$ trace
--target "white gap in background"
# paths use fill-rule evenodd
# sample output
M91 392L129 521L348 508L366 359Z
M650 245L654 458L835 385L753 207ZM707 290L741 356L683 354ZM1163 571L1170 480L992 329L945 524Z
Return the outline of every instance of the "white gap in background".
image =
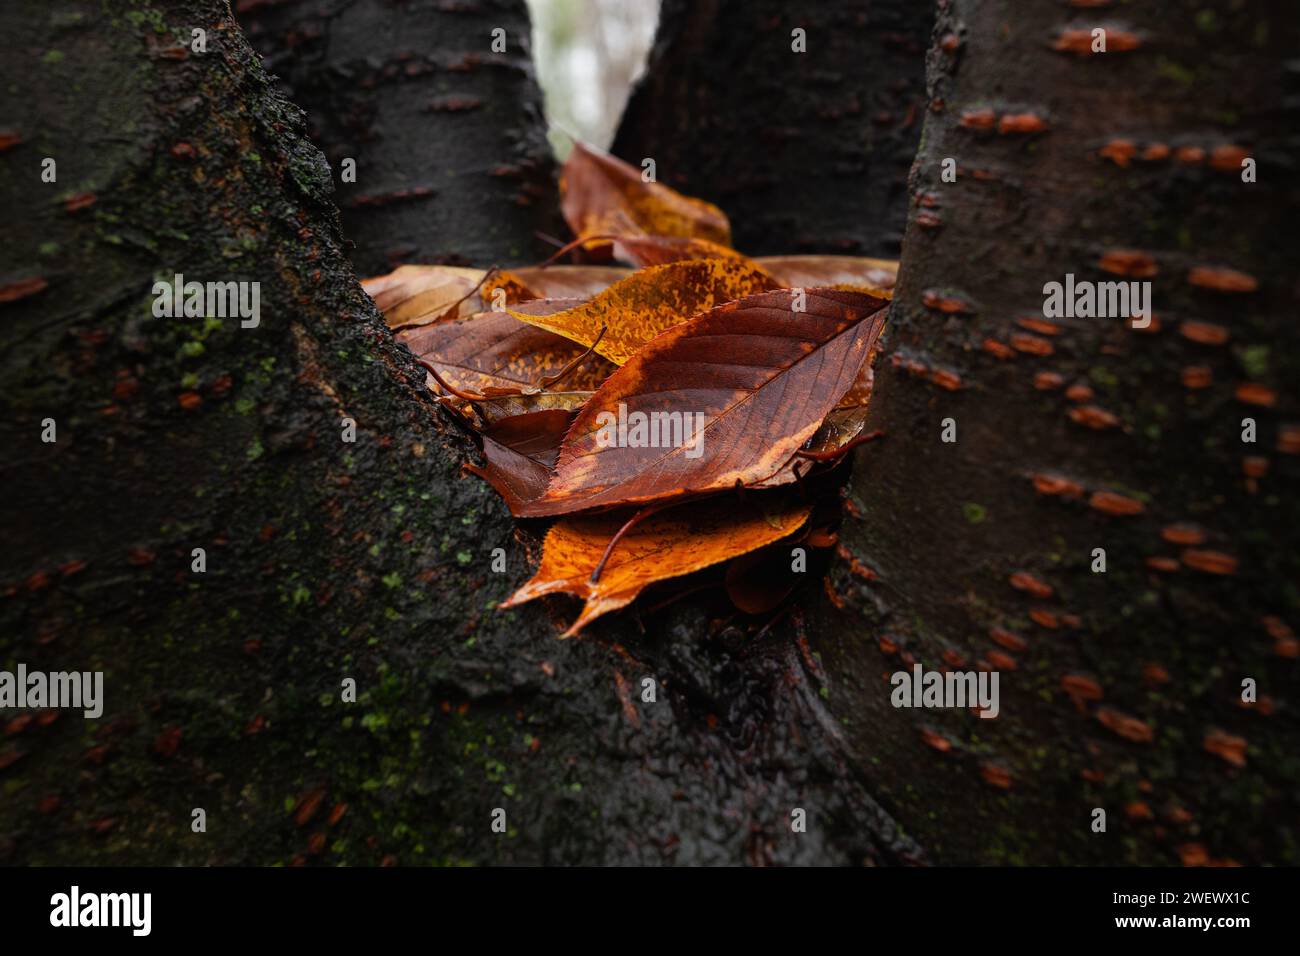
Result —
M660 0L527 0L532 21L534 62L544 95L552 145L561 161L568 155L571 135L600 148L609 148L632 86L644 71L659 15Z

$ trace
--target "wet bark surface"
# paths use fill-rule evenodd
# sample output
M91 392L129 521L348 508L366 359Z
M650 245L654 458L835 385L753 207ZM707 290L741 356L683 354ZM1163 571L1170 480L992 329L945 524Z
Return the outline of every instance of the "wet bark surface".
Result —
M5 83L20 88L0 169L12 226L3 237L5 348L0 364L0 439L13 456L5 464L0 655L6 669L104 671L105 704L98 721L70 711L5 711L0 757L0 859L10 863L270 864L904 862L925 857L871 796L825 699L827 678L794 613L769 622L740 619L715 587L663 609L621 614L582 640L555 640L577 608L559 600L507 613L493 607L527 578L543 526L514 523L494 493L460 468L478 452L423 393L424 372L392 340L349 266L328 163L308 140L305 116L281 96L217 0L176 0L115 9L62 0L33 15L7 8L0 19L21 55L5 60ZM179 273L188 280L261 282L261 321L153 316L153 282ZM58 183L39 182L42 156L58 159ZM206 30L207 53L189 50L193 28ZM791 832L793 809L807 811L807 833ZM507 572L491 573L493 549L506 550ZM494 809L506 810L507 833L492 832ZM57 423L57 442L41 442L44 419ZM192 830L194 809L206 811L206 833ZM194 548L206 550L206 571L194 572ZM356 681L356 703L342 702L345 681ZM655 681L655 702L643 700L644 680Z
M645 77L633 91L611 151L637 166L651 156L660 181L719 204L731 217L735 247L751 255L826 252L898 257L907 210L906 178L917 147L925 106L924 54L933 20L932 4L900 0L835 0L813 4L791 4L775 0L665 0ZM801 30L804 52L794 52L795 30Z
M1295 862L1294 588L1295 290L1284 241L1297 146L1278 66L1296 40L1268 6L1225 10L1184 30L1175 4L1131 13L1142 44L1114 63L1051 50L1062 28L1088 14L999 3L942 5L900 287L869 424L889 436L857 454L842 539L847 555L771 620L738 616L714 587L658 609L652 595L572 641L554 639L577 611L564 599L495 611L536 565L542 523L513 523L493 492L460 469L476 449L422 394L423 371L392 340L352 273L326 162L216 0L139 4L99 19L99 5L60 0L31 15L0 13L18 55L4 61L5 84L24 91L7 120L0 183L13 224L0 239L6 347L0 359L0 439L7 450L0 578L0 666L105 671L105 715L0 713L0 859L12 863L518 863ZM1043 282L1111 276L1096 265L1112 249L1144 251L1154 262L1156 331L1133 332L1114 319L1061 320L1055 336L1041 326ZM918 660L930 668L989 665L1001 671L1002 717L892 708L888 676ZM261 281L262 324L152 316L154 279ZM1250 272L1258 290L1232 295L1186 281L1198 265ZM1238 143L1261 162L1257 184L1213 165L1214 149ZM1256 678L1264 706L1239 706L1241 677ZM208 30L208 53L186 52L195 25ZM44 156L58 158L58 184L39 182ZM1120 164L1120 139L1153 157ZM1255 446L1239 440L1245 416L1260 424ZM1109 811L1105 835L1089 829L1096 807ZM1092 573L1092 548L1107 549L1107 572ZM945 157L957 158L957 182L939 179ZM944 417L955 419L957 443L940 442ZM807 811L807 833L790 831L794 808ZM507 572L491 572L492 549L506 550ZM207 833L191 830L192 809L206 809ZM207 572L192 572L193 548L206 548ZM43 419L57 422L57 443L41 442ZM491 831L493 809L506 810L507 833ZM341 701L344 680L356 680L357 703Z
M879 579L832 578L848 607L824 620L827 669L843 668L873 691L832 696L854 719L856 745L870 754L873 792L939 860L1028 863L1296 863L1296 679L1297 571L1297 291L1289 210L1297 209L1295 79L1282 67L1297 38L1295 18L1271 4L1155 4L1103 10L954 0L943 3L930 56L930 107L911 182L912 204L901 274L869 423L890 437L858 455L852 489L863 513L844 539ZM890 708L880 676L915 661L929 669L982 667L1001 671L1001 717ZM1081 282L1150 280L1155 318L1144 332L1117 318L1044 318L1044 286L1069 274ZM1107 28L1108 53L1073 53L1097 25ZM1258 703L1242 704L1243 679L1257 682ZM1243 157L1257 160L1257 182L1243 182ZM1106 833L1091 830L1096 808L1107 810ZM1242 442L1246 418L1257 422L1257 441ZM956 442L941 441L945 418L956 426ZM956 182L942 179L947 158L956 160ZM1095 548L1105 549L1105 573L1094 572ZM866 632L848 623L856 613L870 622Z
M397 4L383 0L291 1L235 0L236 17L288 98L307 113L309 138L323 151L335 172L336 196L354 267L364 275L380 274L403 262L517 265L542 258L551 249L533 234L557 231L554 171L530 54L530 24L523 0L419 0ZM343 180L344 161L355 161L355 180Z

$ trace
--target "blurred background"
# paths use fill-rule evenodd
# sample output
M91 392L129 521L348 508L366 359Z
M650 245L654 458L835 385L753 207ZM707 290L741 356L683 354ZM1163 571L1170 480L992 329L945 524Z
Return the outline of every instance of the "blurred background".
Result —
M659 0L528 0L533 32L533 52L540 84L543 90L552 146L561 161L568 155L571 135L605 149L612 140L631 88L643 71L659 16Z

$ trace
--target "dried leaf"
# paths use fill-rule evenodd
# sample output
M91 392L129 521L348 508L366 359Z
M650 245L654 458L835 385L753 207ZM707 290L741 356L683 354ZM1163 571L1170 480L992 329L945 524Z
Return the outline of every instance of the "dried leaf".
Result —
M589 347L606 328L596 351L616 364L624 364L647 342L668 329L718 305L755 293L778 288L769 276L740 260L707 259L682 261L640 270L583 304L555 313L546 302L520 304L509 309L511 316L546 329Z
M504 305L539 299L587 299L632 274L631 268L582 265L557 265L494 271L435 265L404 265L390 273L361 281L363 288L375 301L390 328L425 325L439 321L467 317L493 305L495 290L505 291Z
M787 503L774 513L766 513L751 501L720 509L714 502L692 502L651 515L632 527L617 543L597 582L590 579L606 548L627 518L626 512L564 518L551 529L545 541L542 562L535 575L501 606L510 608L546 594L568 592L586 600L582 613L563 636L571 636L599 616L627 605L645 588L655 582L684 575L767 545L796 531L805 521L812 508L807 504Z
M792 311L796 300L789 291L774 291L727 303L674 328L653 341L599 388L575 419L545 495L515 511L519 516L542 516L649 501L758 483L778 472L813 433L857 377L885 322L887 301L860 293L812 289L805 291L805 311ZM654 426L639 436L631 430L638 417Z
M731 248L702 238L689 238L655 235L619 235L613 240L614 256L642 267L687 260L716 258L746 260L753 266L754 261Z
M831 287L856 287L866 290L892 290L897 280L898 261L861 257L826 255L759 256L752 261L775 278L783 288Z
M823 455L830 454L842 449L861 434L865 426L867 407L863 405L849 408L836 408L831 411L803 447L802 451ZM805 474L810 466L808 462L794 455L779 470L767 478L754 483L750 487L757 489L773 488L796 481L800 474Z
M477 299L471 294L486 274L485 270L446 266L420 265L405 265L387 274L363 280L362 287L374 300L390 329L405 325L421 325L434 322L459 301L456 312L447 317L467 316L481 309Z
M560 181L562 213L578 238L602 235L634 235L643 234L700 238L730 246L730 227L726 215L712 204L683 195L660 183L643 181L642 170L576 141L561 173Z
M482 433L482 443L486 464L482 469L471 465L465 466L489 482L505 501L512 513L516 513L524 502L533 500L543 493L552 475L554 465L564 436L571 425L575 413L559 409L550 409L505 418L490 424Z
M407 345L413 353L436 368L439 375L453 387L461 390L483 393L496 389L518 390L536 385L543 379L557 374L587 349L569 340L539 327L522 322L506 313L489 312L458 320L404 331L397 334L397 340ZM559 384L566 390L593 390L612 373L615 367L595 354L589 356ZM574 305L574 300L539 300L558 312Z
M879 350L878 345L871 353L848 392L843 396L804 446L803 451L821 455L830 454L845 447L862 433L865 427L874 380L872 365ZM795 481L810 467L798 457L793 457L778 471L768 478L754 484L754 488L772 488Z
M494 396L483 401L476 402L474 406L486 424L491 425L504 419L541 411L557 409L568 412L577 412L595 392L589 391L558 391Z
M586 265L551 265L502 270L489 277L482 287L481 298L485 305L494 306L494 291L499 288L505 291L505 305L537 299L589 299L615 283L630 276L634 270L625 267Z
M614 241L615 255L642 267L686 260L716 258L740 260L766 273L782 288L837 287L861 291L892 290L895 286L899 264L897 260L831 255L804 255L748 257L732 249L703 239L659 236L617 236Z

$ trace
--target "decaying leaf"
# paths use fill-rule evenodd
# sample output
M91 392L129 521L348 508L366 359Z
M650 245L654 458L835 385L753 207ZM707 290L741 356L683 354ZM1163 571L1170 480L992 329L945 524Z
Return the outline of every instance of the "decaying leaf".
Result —
M468 467L491 483L517 517L561 516L547 539L541 569L507 604L562 590L587 600L571 634L596 617L630 602L649 584L731 559L727 588L739 607L755 612L775 606L789 589L783 552L769 547L805 523L812 508L767 491L721 501L689 500L739 488L766 489L800 479L818 462L837 462L862 436L871 389L870 357L882 328L897 270L896 262L847 256L783 256L752 259L730 248L730 225L718 208L643 179L639 169L577 143L561 178L564 212L586 252L614 253L639 268L551 265L488 271L439 266L406 266L363 283L399 336L430 370L429 385L480 432L485 465Z
M850 408L835 408L826 417L800 451L834 460L838 451L845 450L864 431L867 409L864 405ZM773 488L796 481L801 475L806 473L811 464L810 460L796 456L789 459L776 473L750 486L759 489Z
M612 239L615 257L631 262L640 267L665 264L684 260L713 258L746 260L753 264L753 260L729 247L703 238L650 235L618 235Z
M583 304L558 312L543 303L525 303L509 308L510 314L525 322L547 329L585 346L592 346L604 328L605 334L595 351L616 364L627 362L643 345L664 331L720 304L779 287L767 274L739 260L705 259L681 261L639 270Z
M873 364L879 349L878 344L873 349L850 389L838 402L800 451L825 458L850 445L864 432L874 380ZM795 481L810 467L806 458L793 457L772 476L754 484L754 488L772 488Z
M589 391L545 391L537 393L524 393L493 396L474 403L474 407L485 423L490 425L509 418L537 412L556 409L567 412L577 412L595 392Z
M535 386L544 379L556 375L586 351L584 347L545 329L522 322L506 313L490 312L448 322L398 332L397 340L407 345L414 354L435 367L439 375L454 388L481 393L504 389L514 391ZM598 355L593 354L586 357L561 383L564 390L593 390L613 372L614 366ZM561 311L576 304L575 300L542 300L534 306Z
M692 259L720 258L741 260L771 276L781 288L838 287L862 290L892 290L897 280L898 261L864 257L829 255L801 255L748 257L730 248L704 239L661 236L618 236L613 239L615 255L642 267Z
M404 265L390 273L361 281L363 288L375 301L390 328L418 326L470 316L496 304L496 292L499 288L504 294L499 304L504 305L539 299L587 299L632 274L630 268L592 265L556 265L495 271L436 265Z
M662 236L697 237L730 246L730 227L726 215L712 204L683 195L662 184L643 181L643 171L600 151L576 142L561 172L560 183L562 213L577 237L648 234Z
M465 466L489 482L502 497L512 512L543 493L550 479L562 440L571 424L574 413L561 409L548 409L504 418L489 425L482 433L482 444L486 465L481 469L471 465Z
M496 307L495 292L498 288L505 292L503 304L512 304L537 299L589 299L615 283L630 276L634 270L625 267L590 265L551 265L499 270L484 282L480 296L485 306Z
M831 287L854 287L869 290L892 290L897 280L898 261L863 257L828 255L759 256L752 261L775 278L783 288Z
M363 280L362 287L374 300L390 328L431 323L443 318L445 313L455 305L457 310L446 318L470 315L482 308L473 293L486 274L487 270L435 265L405 265L387 274Z
M654 514L635 525L617 542L596 583L590 580L608 545L628 516L616 513L569 517L557 522L546 537L542 561L535 575L501 606L512 607L549 593L570 593L586 600L580 616L563 636L571 636L599 616L629 604L648 584L684 575L770 544L798 530L812 509L803 503L787 503L775 511L762 509L752 500L721 509L716 502L691 502Z
M709 492L762 481L781 469L810 436L855 381L885 322L887 300L852 292L810 288L801 301L789 291L773 291L730 302L675 327L654 340L600 386L573 422L545 494L514 511L519 516L548 516Z

